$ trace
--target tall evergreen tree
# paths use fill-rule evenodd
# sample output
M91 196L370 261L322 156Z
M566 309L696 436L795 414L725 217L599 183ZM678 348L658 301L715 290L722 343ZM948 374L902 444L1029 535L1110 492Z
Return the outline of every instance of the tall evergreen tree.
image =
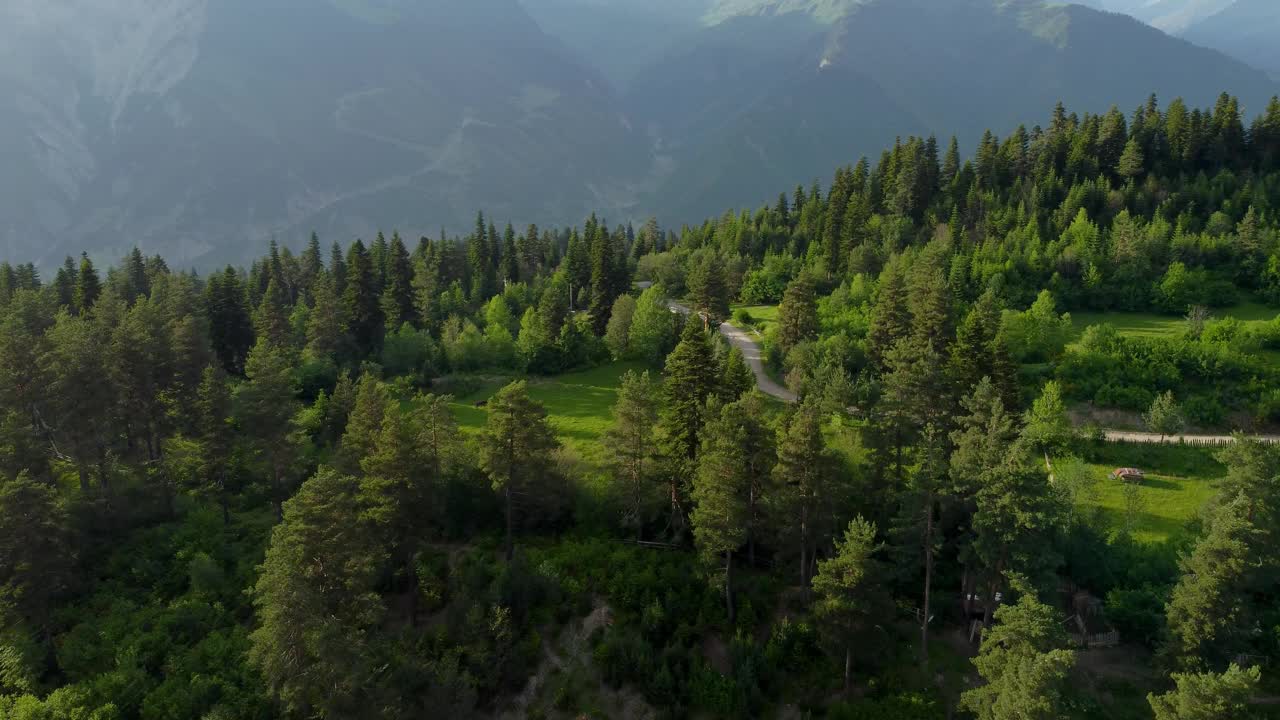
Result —
M546 410L528 396L527 382L519 381L506 386L491 399L488 410L489 416L480 444L481 464L503 502L506 521L505 555L509 563L514 555L514 535L518 506L529 502L531 497L546 491L554 472L553 453L560 445L547 420Z
M415 323L417 319L413 281L413 268L409 254L398 232L394 234L387 250L385 286L380 299L380 308L385 321L385 327L390 331L398 330L403 323Z
M77 278L74 299L74 306L76 311L83 314L88 312L96 302L102 291L101 284L97 271L86 253L82 253Z
M356 240L349 250L346 262L346 288L343 297L343 312L351 338L361 356L368 356L378 348L382 340L383 326L376 276L371 257L360 240Z
M884 586L887 574L884 564L874 556L882 549L876 539L877 526L859 517L849 523L842 540L836 540L834 556L818 562L818 571L812 583L818 599L814 609L819 622L831 636L833 643L843 650L845 693L850 689L854 646L890 606L889 594Z

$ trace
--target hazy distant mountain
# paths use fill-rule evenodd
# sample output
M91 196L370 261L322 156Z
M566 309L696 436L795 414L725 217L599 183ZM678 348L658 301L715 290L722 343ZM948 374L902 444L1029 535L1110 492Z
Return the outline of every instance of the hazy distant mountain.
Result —
M112 0L9 0L0 4L0 186L0 257L52 264L85 247L114 260L135 244L184 265L243 260L273 236L295 246L313 229L328 241L397 228L410 237L446 226L464 232L479 208L501 221L567 224L596 209L615 222L657 214L670 224L761 202L866 154L875 157L900 134L959 134L968 152L986 127L1001 133L1040 119L1060 99L1075 111L1134 108L1152 92L1206 106L1223 90L1239 94L1251 114L1277 89L1264 74L1120 15L1039 0Z
M1189 27L1183 36L1192 42L1217 49L1280 77L1280 0L1237 0L1220 12L1203 19Z
M1179 35L1198 22L1222 10L1231 4L1235 0L1081 0L1082 4L1106 10L1128 14L1170 34Z
M1103 112L1115 103L1128 113L1153 92L1165 100L1179 95L1196 105L1209 105L1224 90L1239 94L1248 112L1257 112L1277 88L1264 74L1215 52L1172 38L1127 16L1037 0L722 0L707 16L712 24L633 80L627 98L633 115L648 122L665 142L664 151L675 159L676 172L651 203L683 218L713 212L731 202L753 204L769 200L779 189L829 175L833 165L869 155L873 161L898 135L936 133L943 141L954 132L969 151L986 128L1005 134L1022 122L1035 123L1060 99L1075 111Z
M577 54L609 79L616 88L624 88L640 69L656 61L675 46L688 33L700 27L712 0L521 0L526 10L545 31L560 38Z
M606 82L534 23L514 0L127 0L105 4L91 0L10 0L0 10L0 137L0 257L52 262L85 246L113 258L135 243L182 263L244 258L272 236L295 243L312 229L344 242L381 226L435 233L441 225L466 228L478 207L500 219L558 221L579 217L589 209L625 206L632 196L625 176L647 171L646 142L635 133Z

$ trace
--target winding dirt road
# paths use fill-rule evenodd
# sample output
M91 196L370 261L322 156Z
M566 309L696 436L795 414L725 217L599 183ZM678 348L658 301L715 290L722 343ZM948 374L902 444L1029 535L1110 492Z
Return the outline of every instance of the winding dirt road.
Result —
M719 325L719 331L732 345L740 350L756 378L759 389L765 394L786 403L795 403L798 399L797 395L773 380L765 370L762 347L748 333L726 322ZM672 301L667 304L672 311L688 315L692 313L688 307Z

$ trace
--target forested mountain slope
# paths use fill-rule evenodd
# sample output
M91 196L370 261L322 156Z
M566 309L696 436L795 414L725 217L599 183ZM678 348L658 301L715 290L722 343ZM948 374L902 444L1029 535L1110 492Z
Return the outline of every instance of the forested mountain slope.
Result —
M1276 89L1265 75L1214 52L1194 47L1125 16L1035 0L996 3L991 0L843 0L780 2L725 0L706 16L711 25L634 80L627 98L635 116L656 124L679 168L652 204L677 217L695 217L734 202L760 202L771 190L821 174L824 156L873 154L899 134L954 134L971 143L987 128L1010 131L1020 123L1033 123L1041 109L1061 99L1071 106L1100 113L1114 102L1127 110L1154 93L1161 97L1181 96L1197 104L1209 102L1226 86L1241 97L1247 112L1257 112Z
M1131 114L1049 111L1038 132L986 133L974 149L908 135L871 161L840 157L830 182L780 190L774 202L680 227L607 225L595 215L573 227L501 226L478 214L466 235L309 244L300 254L270 243L251 265L198 274L137 249L105 272L86 255L49 273L0 260L0 717L16 720L417 720L421 718L744 717L1115 720L1267 719L1280 686L1280 446L1242 441L1217 454L1199 448L1110 446L1072 418L1082 408L1133 414L1163 436L1187 426L1275 428L1280 415L1280 98L1251 120L1227 93L1207 108L1151 100ZM799 400L784 409L760 397L744 354L719 345L707 325L755 322L733 303L776 305L763 335L769 363ZM1124 333L1111 319L1153 313L1169 333ZM1108 313L1076 335L1072 311ZM1250 323L1225 313L1247 298L1256 309ZM1121 650L1082 647L1115 631ZM671 313L673 297L697 314Z
M647 170L644 149L605 81L534 24L514 0L436 0L426 3L391 0L250 0L54 4L24 0L0 7L0 107L5 163L0 179L0 250L5 256L51 263L71 248L87 248L100 257L117 258L135 242L179 265L245 259L248 249L275 235L295 243L313 228L343 236L369 233L376 219L423 232L465 226L474 207L486 206L503 215L559 220L595 207L617 207L630 195L623 175Z

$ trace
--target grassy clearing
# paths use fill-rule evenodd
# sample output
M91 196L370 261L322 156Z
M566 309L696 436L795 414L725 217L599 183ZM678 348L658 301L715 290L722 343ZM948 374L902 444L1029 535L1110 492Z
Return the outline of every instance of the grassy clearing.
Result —
M1078 340L1088 326L1110 323L1122 335L1141 338L1160 338L1177 337L1186 328L1184 317L1146 313L1107 312L1108 313L1072 312L1074 340ZM1250 325L1261 325L1276 318L1280 310L1254 302L1245 302L1229 308L1214 309L1210 314L1215 318L1236 318Z
M731 324L744 330L758 330L762 335L778 323L778 305L760 305L754 306L734 305L731 309L735 313L739 310L744 310L750 314L754 322L754 327L744 327L734 319L730 319Z
M638 363L614 363L588 370L547 378L529 378L529 395L546 408L551 423L561 441L585 461L597 463L604 459L600 439L612 422L612 410L623 375L629 370L641 372L648 368ZM486 423L488 410L477 405L486 401L512 379L491 378L483 382L480 387L455 399L451 406L461 428L468 432L478 432Z
M1158 543L1177 537L1186 531L1187 525L1216 493L1215 481L1226 474L1226 470L1213 456L1213 450L1186 446L1166 446L1114 443L1094 447L1085 459L1097 475L1097 492L1094 502L1110 525L1118 529L1125 525L1126 514L1124 486L1120 481L1110 479L1109 474L1118 467L1137 467L1147 473L1142 489L1142 506L1137 516L1133 534L1139 542Z

